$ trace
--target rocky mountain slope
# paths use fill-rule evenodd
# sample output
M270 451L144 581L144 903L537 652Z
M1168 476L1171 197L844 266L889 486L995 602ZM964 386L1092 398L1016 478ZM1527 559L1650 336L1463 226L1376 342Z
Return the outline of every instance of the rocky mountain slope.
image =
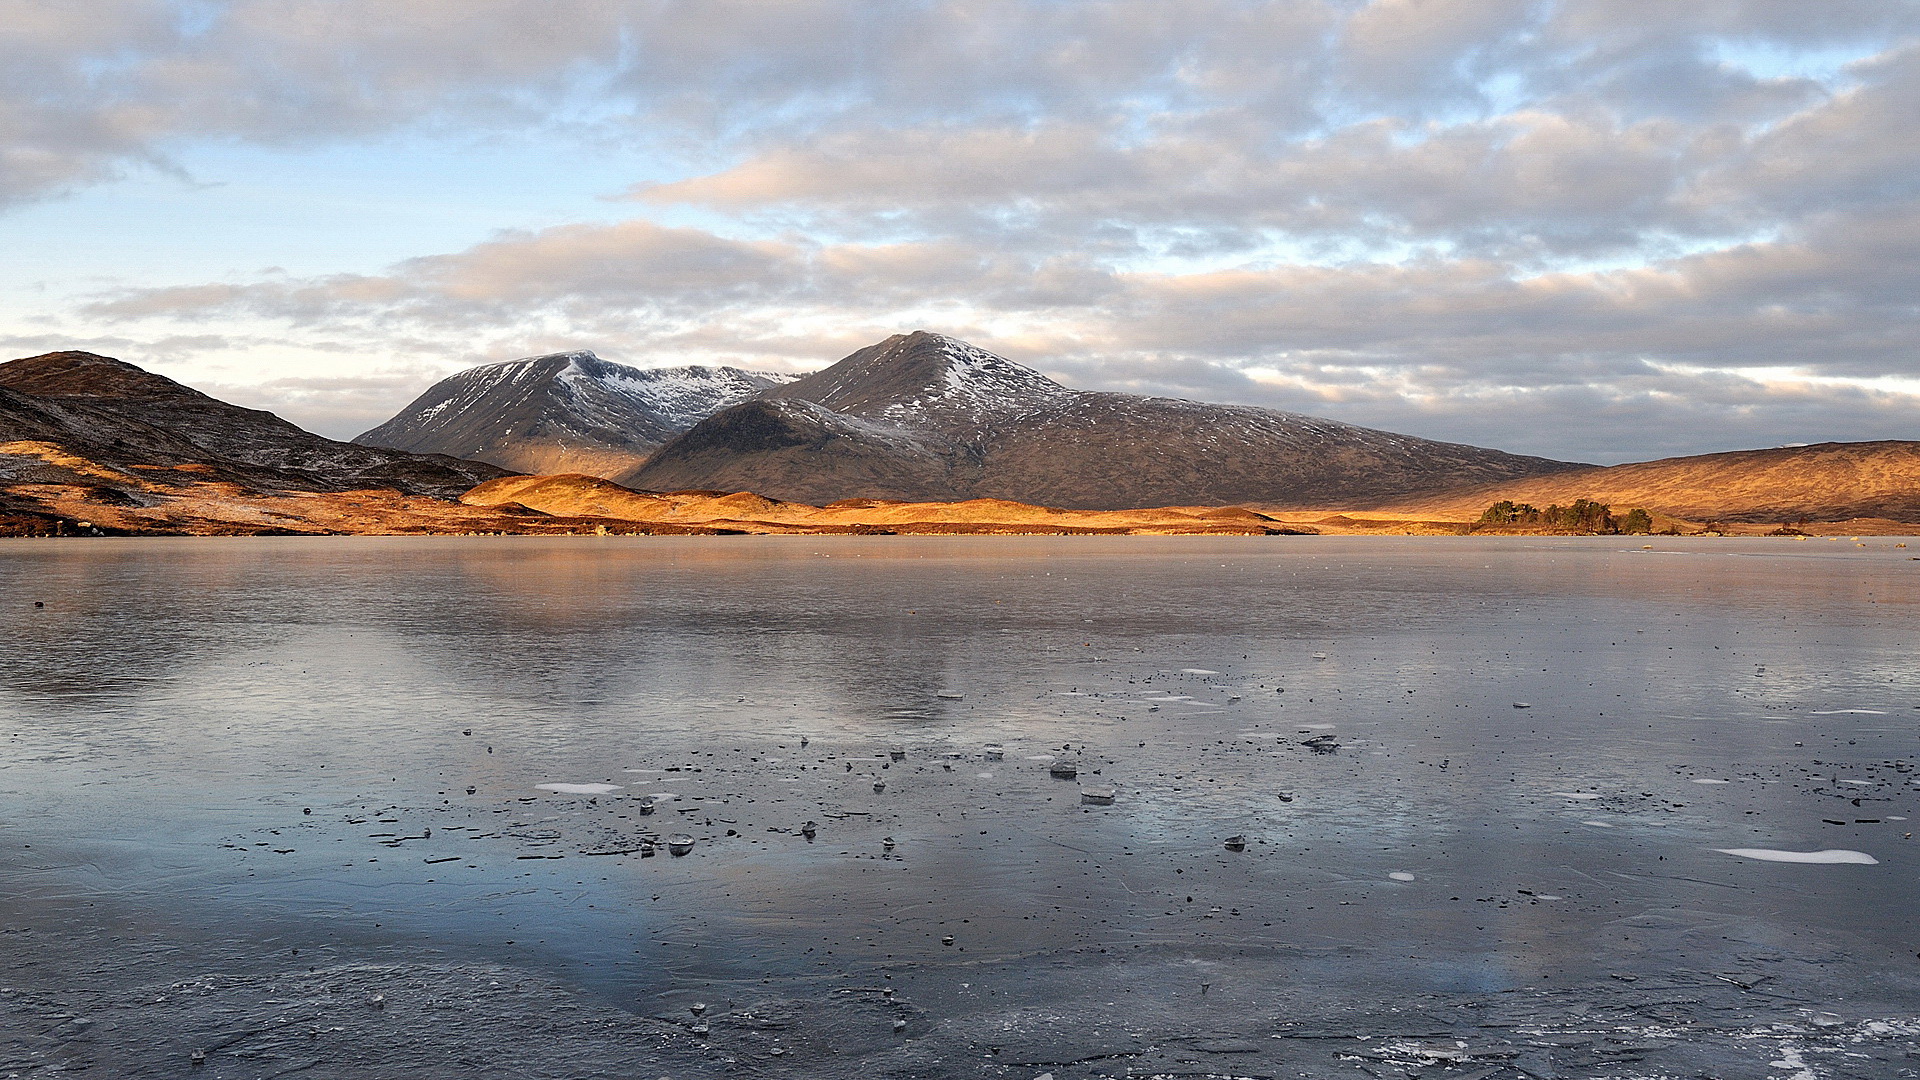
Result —
M342 443L309 433L270 413L231 405L127 363L86 352L56 352L0 364L0 511L26 516L66 514L61 508L94 508L89 517L167 504L192 493L242 499L282 494L297 496L382 489L404 497L451 498L504 472L491 465Z
M469 369L436 383L394 418L354 438L354 443L484 461L520 473L576 472L611 476L637 469L655 449L711 414L792 377L725 367L636 368L605 361L588 351L539 356Z
M1470 521L1496 501L1507 500L1543 507L1586 498L1611 505L1618 513L1634 506L1692 521L1785 523L1803 519L1830 522L1869 518L1920 523L1920 441L1882 441L1822 444L1729 452L1576 470L1536 478L1409 497L1361 502L1355 508Z
M612 478L627 486L658 491L690 489L744 490L811 504L853 498L956 500L985 497L1080 509L1261 502L1333 506L1359 499L1543 475L1582 466L1411 437L1275 410L1069 389L1026 367L957 340L926 332L891 337L835 364L714 414L658 450L645 465Z

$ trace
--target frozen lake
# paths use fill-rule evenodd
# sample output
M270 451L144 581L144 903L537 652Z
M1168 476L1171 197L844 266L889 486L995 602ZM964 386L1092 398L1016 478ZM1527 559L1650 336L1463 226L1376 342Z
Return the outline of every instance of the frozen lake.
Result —
M595 538L11 540L0 546L0 927L6 1072L95 1064L111 1075L181 1075L199 1050L202 1076L534 1075L1269 1076L1920 1076L1920 854L1920 561L1897 541L1669 538Z

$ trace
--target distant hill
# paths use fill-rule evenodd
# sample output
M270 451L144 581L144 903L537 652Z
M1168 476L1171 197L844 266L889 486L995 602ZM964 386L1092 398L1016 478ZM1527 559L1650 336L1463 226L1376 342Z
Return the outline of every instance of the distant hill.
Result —
M759 533L1034 534L1228 535L1274 535L1311 532L1241 508L1167 507L1112 511L1065 510L991 499L931 503L879 500L850 500L822 507L773 499L747 492L690 491L667 493L638 492L600 478L574 474L570 475L506 477L480 485L461 498L464 505L497 509L520 509L581 520L599 520L617 528L689 527Z
M0 484L42 483L91 485L138 500L140 488L184 467L187 475L261 490L323 492L389 487L410 495L452 497L505 471L489 465L344 443L312 434L268 412L234 406L128 363L87 352L63 351L0 363Z
M1920 524L1920 441L1874 441L1738 451L1586 469L1409 497L1356 501L1353 508L1470 521L1498 500L1510 500L1544 507L1553 502L1565 506L1582 497L1611 505L1616 514L1635 507L1694 521L1754 522L1831 521L1873 517Z
M643 369L608 362L587 351L551 354L473 368L438 382L392 419L354 438L354 443L484 461L521 474L575 472L609 476L638 468L656 448L719 410L790 379L788 375L703 366Z
M1338 507L1357 499L1524 478L1582 466L1384 432L1276 410L1069 389L1024 366L952 338L920 331L888 338L833 365L718 412L659 449L643 466L612 478L630 487L659 491L690 489L748 490L776 498L815 503L854 498L921 500L1003 499L1083 510L1261 501Z

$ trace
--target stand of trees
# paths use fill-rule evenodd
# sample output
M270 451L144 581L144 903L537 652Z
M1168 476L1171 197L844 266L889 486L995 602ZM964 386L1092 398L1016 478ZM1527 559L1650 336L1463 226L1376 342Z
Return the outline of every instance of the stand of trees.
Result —
M1651 514L1637 507L1618 519L1612 514L1608 505L1582 498L1565 507L1553 503L1543 510L1528 504L1503 500L1488 508L1477 522L1477 527L1502 526L1560 532L1596 534L1650 534L1653 527Z

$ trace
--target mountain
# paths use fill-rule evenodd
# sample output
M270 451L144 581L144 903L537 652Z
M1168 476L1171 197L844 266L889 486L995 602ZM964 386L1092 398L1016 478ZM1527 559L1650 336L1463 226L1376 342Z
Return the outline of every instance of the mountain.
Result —
M610 476L636 469L659 446L721 409L788 380L791 376L721 367L636 368L608 362L585 350L540 356L469 369L438 382L392 419L354 438L354 443L485 461L519 473L578 472Z
M125 362L86 352L66 351L0 363L0 481L18 496L20 486L76 487L136 503L161 496L168 483L222 483L256 491L336 492L383 488L419 496L453 497L504 472L492 465L351 445L312 434L270 413L232 405Z
M831 367L774 388L706 418L655 452L645 465L611 478L626 486L657 491L697 489L749 490L775 498L818 504L851 498L958 500L984 497L1080 509L1259 502L1328 507L1366 498L1530 477L1584 466L1411 437L1275 410L1069 389L1019 364L951 338L923 331L894 337L854 353Z
M1617 513L1637 507L1691 521L1784 523L1803 520L1831 522L1868 518L1920 523L1920 441L1878 441L1822 444L1729 452L1585 469L1516 481L1358 504L1361 509L1471 521L1495 502L1507 500L1543 507L1586 498L1610 505Z

